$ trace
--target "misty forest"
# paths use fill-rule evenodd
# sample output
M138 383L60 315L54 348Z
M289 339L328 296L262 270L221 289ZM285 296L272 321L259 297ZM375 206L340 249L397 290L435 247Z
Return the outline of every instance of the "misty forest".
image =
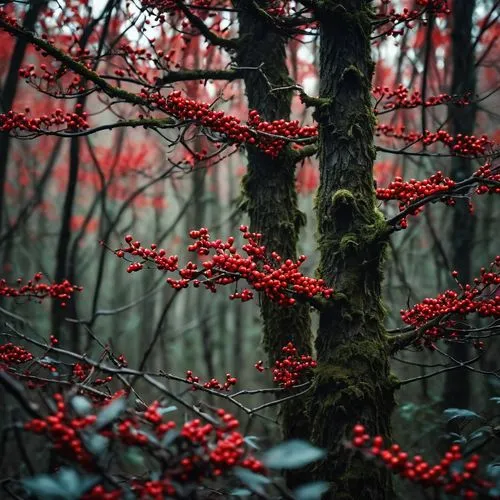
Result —
M186 499L396 500L500 499L500 0L0 0L0 499L19 500L143 500Z

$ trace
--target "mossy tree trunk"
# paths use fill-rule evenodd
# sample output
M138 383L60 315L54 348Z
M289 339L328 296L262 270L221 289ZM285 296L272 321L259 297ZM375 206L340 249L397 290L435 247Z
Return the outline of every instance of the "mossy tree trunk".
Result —
M384 318L384 308L381 297L382 267L388 235L388 227L376 204L372 169L375 156L373 141L375 119L372 109L370 89L374 66L370 55L370 40L372 13L369 0L324 0L318 10L320 22L320 97L314 101L320 133L320 185L316 202L320 251L321 255L319 273L335 291L333 305L322 311L316 343L318 363L311 402L312 438L316 445L328 450L328 457L313 469L315 479L330 481L331 489L324 497L338 500L367 498L374 500L392 498L392 487L390 477L386 470L346 447L345 442L351 438L353 425L363 423L371 434L389 435L391 414L394 404L395 381L390 374Z
M299 211L295 186L295 163L290 151L283 152L276 160L256 148L248 147L248 171L243 181L244 206L250 217L252 230L263 233L263 242L270 251L276 251L284 258L296 259L297 255L297 243L299 231L304 222L304 215ZM291 90L272 90L281 87L289 87L292 83L289 77L286 62L285 39L274 31L257 15L251 2L242 1L237 3L239 10L240 35L246 39L235 57L240 67L261 69L244 71L244 79L249 108L257 110L263 119L270 121L278 119L290 119ZM281 348L291 340L301 353L311 353L312 343L309 309L307 305L300 305L290 308L283 308L262 297L261 310L264 326L263 341L270 365L282 355ZM295 400L290 404L285 406L282 413L284 439L294 437L308 438L309 426L304 414L303 402ZM263 8L266 2L258 2Z
M472 29L475 0L454 0L452 12L452 47L453 69L451 90L450 95L461 95L471 91L471 99L475 98L476 76ZM459 272L459 279L464 285L472 280L471 261L476 220L474 215L469 213L469 199L457 199L454 209L450 238L453 253L452 260L454 269ZM468 408L470 401L471 386L470 373L467 369L462 368L446 374L443 396L443 407L451 407ZM461 133L469 135L474 134L476 111L476 104L472 104L462 107L451 105L449 111L449 115L454 135ZM452 159L452 178L459 182L473 175L473 165L470 159L457 156ZM448 352L455 360L464 361L470 358L470 352L469 343L451 343Z

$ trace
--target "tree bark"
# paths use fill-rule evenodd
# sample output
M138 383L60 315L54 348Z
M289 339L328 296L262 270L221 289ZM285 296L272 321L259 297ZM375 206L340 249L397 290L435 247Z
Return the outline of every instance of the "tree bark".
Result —
M453 69L451 89L451 94L461 95L467 92L471 92L471 98L475 97L476 81L475 61L472 35L473 15L475 7L475 0L454 0L452 12L452 51ZM452 258L453 268L458 271L460 283L466 284L472 281L471 260L476 221L474 215L469 212L469 200L458 198L454 209L450 239L453 253ZM444 408L451 407L468 408L470 401L471 384L469 371L462 368L447 373L443 392L443 404ZM475 127L476 105L472 104L462 107L451 105L449 109L449 117L454 135L461 133L472 135ZM456 156L452 160L452 168L451 177L457 181L463 180L471 176L473 172L473 166L470 159ZM458 361L466 361L470 356L470 349L468 343L451 343L447 353Z
M17 38L15 44L5 82L1 92L1 100L2 112L7 112L11 110L16 96L19 82L20 82L19 73L24 57L28 43L24 38ZM5 183L7 176L7 165L9 156L10 144L11 143L9 133L5 132L0 132L0 234L3 228ZM44 8L47 3L46 1L32 1L25 17L23 26L26 31L33 31L40 11Z
M248 171L243 180L244 207L250 216L251 229L263 234L263 242L270 251L276 251L284 258L296 259L298 235L306 217L299 211L295 186L295 163L289 150L283 152L275 160L257 148L248 146ZM264 120L270 121L281 119L289 120L291 104L291 89L271 91L280 87L289 87L293 83L289 77L286 62L286 40L269 26L255 12L251 2L238 2L240 34L245 39L236 57L239 66L247 68L261 68L243 71L249 109L256 109ZM309 309L307 305L300 304L290 308L281 307L262 296L261 303L261 314L264 322L263 342L270 366L283 355L282 347L291 341L301 353L310 354L312 350L312 341ZM296 399L282 408L282 422L284 439L299 438L308 439L310 425L305 412L304 402ZM264 8L268 2L259 0L259 6ZM300 482L300 474L296 473L294 478Z
M318 10L320 25L320 97L314 100L316 119L319 125L320 155L320 185L316 202L318 221L320 260L319 274L334 291L333 305L320 313L320 321L316 344L318 364L311 401L312 437L315 444L327 450L327 458L313 469L315 479L330 481L331 489L324 497L339 500L368 498L372 500L387 499L393 496L390 474L386 470L345 446L345 442L351 438L353 425L363 423L370 434L389 435L391 413L394 406L394 393L397 383L390 373L384 322L385 311L381 295L382 269L389 231L383 216L376 206L373 176L375 153L373 141L375 119L371 99L371 80L374 67L370 51L371 22L373 18L369 0L324 0Z

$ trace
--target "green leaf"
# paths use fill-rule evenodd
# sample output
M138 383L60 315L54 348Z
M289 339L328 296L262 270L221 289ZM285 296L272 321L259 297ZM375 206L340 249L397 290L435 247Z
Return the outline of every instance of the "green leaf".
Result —
M123 413L126 408L126 399L122 397L113 401L102 410L97 416L95 424L96 429L100 430L108 425L119 417Z
M123 456L124 460L131 465L136 466L140 466L144 465L145 458L141 449L135 446L130 446L126 451Z
M490 436L492 432L492 428L489 426L482 426L471 434L469 436L469 440L473 440L481 438L486 436Z
M455 419L460 418L468 420L475 419L473 418L483 419L483 417L472 411L467 409L451 408L447 408L449 409L444 410L443 414L447 419L447 423Z
M252 491L248 490L250 489L243 488L239 488L231 491L231 495L234 496L248 496L252 494Z
M106 437L99 434L84 435L84 443L89 452L99 458L107 449L109 444L109 438Z
M457 433L451 433L447 434L447 437L452 440L453 443L462 445L462 446L466 444L467 443L467 439L464 436Z
M65 467L60 469L57 474L51 475L40 475L22 480L23 486L28 490L30 494L35 496L41 500L77 500L99 481L99 477L94 475L88 475L82 476L74 469Z
M488 465L486 469L487 473L490 477L495 479L500 478L500 463L492 463Z
M58 476L58 480L60 487L70 495L75 496L79 494L79 487L80 479L78 473L74 469L64 468L59 471Z
M245 443L252 448L257 450L261 448L255 443L261 438L259 438L255 436L246 436L244 439Z
M168 406L170 407L161 408L163 407L158 408L157 411L160 415L164 415L166 414L177 410L177 407L175 406Z
M402 418L408 421L412 420L418 408L414 403L409 402L404 404L399 407L399 412Z
M262 456L261 460L267 468L278 469L295 469L303 467L311 463L319 460L325 457L326 453L325 451L312 445L306 441L298 440L291 440L284 443L280 444L269 450Z
M239 467L235 467L234 472L235 476L246 486L252 491L258 494L262 495L266 494L263 486L271 483L271 480L267 477L260 474L257 474L247 469Z
M39 363L57 365L61 363L61 361L54 359L48 356L45 356L39 360Z
M296 500L321 500L322 495L327 492L330 488L329 482L320 481L308 483L297 488L293 493Z
M55 479L47 475L39 475L31 478L27 478L22 480L23 485L29 493L39 499L53 500L56 499L63 499L65 494L66 493Z
M80 416L86 416L90 414L92 410L92 405L90 401L86 398L82 396L76 396L71 399L71 403L76 413Z
M171 429L164 435L161 441L161 446L165 448L167 448L180 436L180 432L176 430L172 429Z

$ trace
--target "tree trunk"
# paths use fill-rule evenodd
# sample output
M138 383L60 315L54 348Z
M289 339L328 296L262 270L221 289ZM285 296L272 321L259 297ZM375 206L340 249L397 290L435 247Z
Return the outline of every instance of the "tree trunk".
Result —
M248 171L243 180L244 205L250 217L252 230L263 234L263 242L270 251L276 251L284 258L296 259L298 234L305 221L304 216L298 208L295 186L295 164L289 151L282 152L276 160L254 147L248 146ZM291 89L271 91L279 87L289 87L292 83L289 77L286 62L285 39L270 28L254 11L251 2L238 2L240 36L245 37L245 41L237 56L237 62L241 67L261 69L244 71L244 78L249 109L256 109L264 120L290 119ZM301 353L309 354L312 350L312 341L309 308L303 304L290 308L283 308L262 297L261 312L264 323L263 342L271 367L283 354L281 348L291 341ZM284 438L308 438L310 425L304 411L304 402L296 399L282 409L282 421ZM265 7L266 2L262 1L258 5ZM300 474L295 474L298 482Z
M56 261L54 277L55 281L59 283L75 275L68 267L68 260L71 238L71 226L77 190L78 174L80 163L80 137L71 137L70 144L68 180L66 190L61 218L61 223L56 252ZM54 300L51 305L52 330L56 335L61 333L64 317L67 312L58 301ZM80 344L80 340L75 328L71 328L71 341L64 341L65 345L70 346L75 352L79 352ZM69 314L75 318L75 296L70 301L70 309ZM83 105L85 102L85 97L81 97L77 102ZM76 322L73 326L77 326Z
M7 112L11 110L17 93L18 84L20 83L19 73L24 57L28 43L24 38L17 38L15 44L5 82L1 92L1 98L2 112ZM5 183L7 179L7 170L10 146L10 137L8 132L0 132L0 234L3 228ZM33 31L37 19L40 12L46 5L47 1L33 1L30 5L25 17L23 26L26 31Z
M473 14L475 7L475 0L454 0L452 12L452 47L453 71L451 89L451 94L461 95L467 92L471 92L471 98L475 98L476 76L472 34ZM476 222L474 215L469 213L469 204L467 199L457 199L454 209L450 239L453 252L452 260L454 269L458 271L460 283L469 284L472 278L471 265L471 257L473 248L474 230ZM446 374L443 396L443 408L451 407L468 408L470 401L470 373L465 367ZM464 107L450 105L449 116L454 135L459 133L472 135L475 127L476 105L471 104ZM457 181L463 180L471 176L473 172L473 166L470 159L456 156L452 160L452 168L451 177ZM448 350L448 354L458 361L466 361L470 356L469 343L464 343L452 343Z
M375 119L371 101L371 80L374 67L370 51L370 40L372 13L369 0L325 0L319 9L320 31L320 98L313 101L320 134L320 185L316 202L318 220L319 246L321 252L319 274L334 290L333 305L322 311L316 343L318 364L311 401L312 437L315 444L327 450L327 458L313 469L314 478L331 482L331 488L325 497L337 500L368 498L374 500L392 498L391 476L386 470L345 446L345 441L351 438L353 425L363 423L370 434L389 435L396 383L390 373L384 323L385 311L381 296L382 268L388 235L388 227L376 204L372 169L375 156L373 141Z

